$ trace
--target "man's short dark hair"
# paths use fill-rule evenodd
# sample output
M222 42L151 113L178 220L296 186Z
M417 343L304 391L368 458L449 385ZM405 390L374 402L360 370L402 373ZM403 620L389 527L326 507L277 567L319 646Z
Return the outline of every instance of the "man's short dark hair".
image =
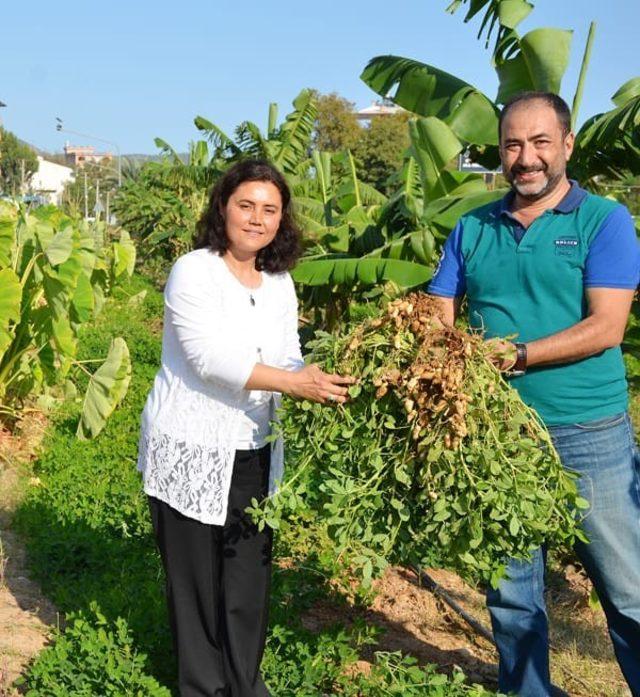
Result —
M503 107L499 116L499 137L501 133L502 124L509 111L513 109L515 106L525 104L534 101L541 101L554 110L558 119L563 135L567 135L571 130L571 113L568 105L561 97L551 92L533 91L526 91L518 94L507 101Z

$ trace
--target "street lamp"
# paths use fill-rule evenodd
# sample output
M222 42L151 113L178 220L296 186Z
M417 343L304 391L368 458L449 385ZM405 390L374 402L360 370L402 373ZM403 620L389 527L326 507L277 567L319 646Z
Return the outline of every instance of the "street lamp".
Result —
M87 138L114 146L117 152L118 158L118 186L120 187L122 183L122 177L121 160L122 160L119 147L115 142L94 136L64 128L62 119L56 116L56 130L58 131L72 134Z

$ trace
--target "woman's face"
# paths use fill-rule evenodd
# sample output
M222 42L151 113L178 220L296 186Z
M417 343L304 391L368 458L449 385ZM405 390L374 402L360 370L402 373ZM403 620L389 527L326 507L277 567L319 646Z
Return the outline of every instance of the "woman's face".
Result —
M256 256L259 251L271 243L279 228L282 215L282 198L279 190L272 182L254 181L247 181L239 185L231 195L225 208L225 229L229 244L228 250L235 257L239 259L247 259Z

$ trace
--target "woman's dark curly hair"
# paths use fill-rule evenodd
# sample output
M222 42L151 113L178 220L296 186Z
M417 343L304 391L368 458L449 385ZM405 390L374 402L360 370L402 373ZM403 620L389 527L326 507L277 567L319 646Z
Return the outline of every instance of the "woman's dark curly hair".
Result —
M227 251L229 244L226 232L224 213L230 197L241 184L248 181L270 182L278 188L282 201L282 215L279 228L272 242L258 253L256 260L256 268L271 273L279 273L288 270L294 266L301 252L300 233L293 219L291 207L291 196L289 188L284 177L272 164L265 160L247 159L233 165L217 182L212 190L207 209L198 223L194 248L208 248L222 255Z

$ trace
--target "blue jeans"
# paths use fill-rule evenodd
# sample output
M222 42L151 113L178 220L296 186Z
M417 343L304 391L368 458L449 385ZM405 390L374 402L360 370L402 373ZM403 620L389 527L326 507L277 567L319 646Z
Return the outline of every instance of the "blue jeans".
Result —
M640 697L640 464L629 416L624 414L580 424L550 427L549 431L564 466L580 474L578 486L581 495L591 503L582 524L591 543L577 543L575 550L594 585L605 613L617 660L634 697ZM544 549L537 549L529 562L510 560L507 571L509 577L501 582L498 589L488 590L487 601L499 655L499 687L502 692L511 692L524 697L546 697L551 695L549 668L548 627L544 596L544 576L545 554Z

